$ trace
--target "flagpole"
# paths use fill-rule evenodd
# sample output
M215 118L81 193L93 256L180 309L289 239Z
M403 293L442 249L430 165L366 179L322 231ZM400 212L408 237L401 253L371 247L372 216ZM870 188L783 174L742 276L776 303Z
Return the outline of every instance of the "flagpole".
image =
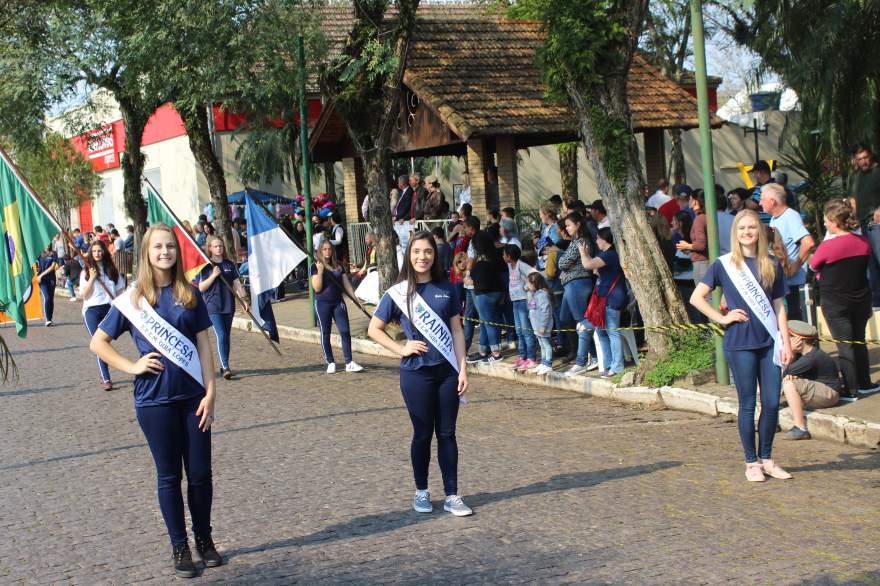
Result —
M354 302L357 306L368 318L372 318L372 315L364 308L359 299L351 295L331 272L325 273L343 293L345 295ZM282 224L275 222L282 231L295 244L297 244L295 240ZM263 203L255 199L252 200L261 208L264 213L271 218L271 215L268 211ZM306 254L306 259L309 263L314 264L314 258L306 251L302 251ZM311 276L307 276L310 287Z
M245 303L235 292L232 286L221 273L220 277L221 281L239 302L241 307L254 323L259 325L259 323ZM147 185L151 188L167 211L177 223L178 225L183 226L182 222L164 200L161 195L158 189L144 176L143 178ZM213 266L214 264L190 234L185 229L182 230L193 246L198 250L200 254L207 262ZM262 327L258 328L268 343L279 356L283 356L280 351Z

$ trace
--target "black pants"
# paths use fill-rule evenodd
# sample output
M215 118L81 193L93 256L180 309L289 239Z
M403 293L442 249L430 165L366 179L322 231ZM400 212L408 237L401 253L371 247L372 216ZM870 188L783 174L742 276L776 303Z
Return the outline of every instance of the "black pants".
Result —
M456 434L456 422L459 408L458 383L458 374L452 366L447 363L434 366L425 366L415 370L401 370L400 377L401 390L413 425L413 435L411 445L411 458L416 488L420 490L428 489L428 475L432 439L436 432L438 459L446 495L454 495L458 492L457 476L458 452Z
M794 285L789 287L788 292L785 297L787 308L787 316L789 320L803 320L802 301L800 293L800 286Z
M871 315L871 306L853 307L840 304L828 304L822 303L821 307L832 336L835 340L848 340L864 342L866 325ZM866 389L872 386L869 374L869 359L867 345L861 344L837 343L839 365L843 375L845 387L849 392L854 393L859 389Z
M56 282L54 280L46 283L39 283L40 292L42 299L42 303L45 321L49 322L53 320L54 310L54 294L56 286Z

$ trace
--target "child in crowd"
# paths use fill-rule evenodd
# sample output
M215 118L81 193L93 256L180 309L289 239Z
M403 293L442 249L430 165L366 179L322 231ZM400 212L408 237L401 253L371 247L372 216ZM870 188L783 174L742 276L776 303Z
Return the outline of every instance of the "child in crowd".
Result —
M450 273L450 282L453 286L454 290L460 299L464 300L464 280L467 273L468 259L466 252L460 252L455 255Z
M527 278L527 302L530 325L541 349L541 357L540 364L533 372L540 375L546 374L552 371L552 349L550 340L553 326L553 315L552 292L542 274L536 271L529 274Z
M66 287L70 295L70 301L73 302L77 301L77 298L74 285L79 282L80 277L83 267L80 260L77 258L73 258L69 255L65 255L64 258L62 271L66 281Z
M525 371L537 366L536 357L535 339L530 325L529 312L526 291L526 281L529 274L535 272L534 268L521 261L521 249L515 244L505 244L503 251L503 258L508 266L509 296L512 303L514 325L516 333L519 356L513 365L514 370Z
M784 436L784 439L796 440L811 439L808 429L803 409L819 409L832 407L839 402L840 379L837 365L829 355L817 347L815 341L818 333L815 327L803 321L793 320L788 323L792 350L799 357L783 371L783 392L790 409L794 425Z
M501 219L506 219L515 220L515 208L511 207L506 207L501 209Z

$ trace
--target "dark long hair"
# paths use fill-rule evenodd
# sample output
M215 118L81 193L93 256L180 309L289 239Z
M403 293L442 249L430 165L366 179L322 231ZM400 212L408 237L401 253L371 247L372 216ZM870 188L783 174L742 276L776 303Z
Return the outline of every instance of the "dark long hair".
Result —
M102 249L103 253L101 264L101 268L105 274L110 278L113 283L117 282L119 277L119 273L116 267L105 243L99 239L94 239L89 245L88 251L85 256L85 260L87 268L92 268L99 272L98 267L92 256L92 248L98 246Z
M572 211L566 216L564 220L569 221L573 223L578 224L578 230L576 235L573 239L577 238L582 239L587 237L587 233L586 218L580 213L576 211Z
M422 230L415 232L410 238L404 256L404 261L399 275L398 282L407 282L407 301L408 313L412 315L411 301L416 291L417 281L417 274L412 264L411 257L411 253L413 245L416 241L427 240L434 252L434 260L430 269L430 273L431 281L441 281L445 280L445 275L443 267L439 263L437 246L436 241L432 233L426 230Z

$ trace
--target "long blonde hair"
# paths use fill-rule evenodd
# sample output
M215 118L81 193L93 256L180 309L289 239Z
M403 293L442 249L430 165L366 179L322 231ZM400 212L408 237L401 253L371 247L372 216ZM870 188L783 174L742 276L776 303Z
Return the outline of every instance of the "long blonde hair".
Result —
M763 288L770 288L776 277L776 267L768 252L768 240L766 231L761 223L759 215L753 210L746 209L741 211L735 216L731 229L731 259L735 267L742 269L744 257L737 235L738 226L745 218L752 218L758 224L757 251L756 259L759 271L759 280Z
M141 243L136 282L132 296L133 304L138 307L142 296L152 307L158 303L159 293L154 281L152 266L149 260L149 245L152 234L156 232L167 232L171 234L177 251L177 260L174 265L172 286L174 299L185 308L191 309L196 306L197 300L191 283L186 279L182 262L182 253L179 242L173 230L164 223L157 223L150 226L143 236Z

